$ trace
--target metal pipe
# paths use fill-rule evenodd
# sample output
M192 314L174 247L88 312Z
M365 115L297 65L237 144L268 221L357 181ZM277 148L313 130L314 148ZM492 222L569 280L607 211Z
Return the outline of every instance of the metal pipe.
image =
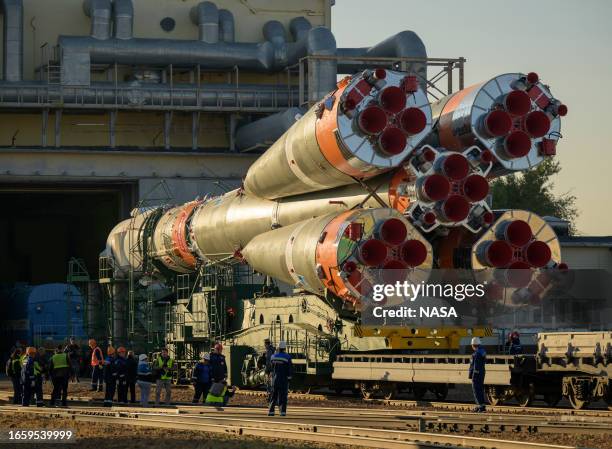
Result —
M222 42L233 43L235 40L235 27L234 16L229 10L225 9L221 9L218 11L219 19L219 40Z
M341 58L344 57L354 58L365 57L384 57L427 58L426 48L420 37L412 31L406 30L388 38L378 44L371 47L359 48L338 48L337 52L337 56ZM418 75L421 88L425 90L427 87L427 67L425 62L409 62L406 67L401 69ZM354 73L362 68L362 64L355 62L339 60L338 65L338 69L339 73Z
M190 12L190 16L193 23L198 26L199 32L199 41L212 44L219 42L219 12L217 6L213 3L209 1L204 1L193 7Z
M118 39L133 39L133 28L134 12L132 0L114 0L113 7L114 33L114 37Z
M3 56L3 80L6 82L20 82L23 78L23 5L22 0L0 0L0 13L4 14L3 27L3 39L4 43Z
M302 108L293 107L286 110L249 123L238 128L236 135L236 146L241 152L263 147L268 147L272 144L298 120L303 116L306 111Z
M312 27L311 23L305 17L301 16L300 17L296 17L291 20L289 26L290 32L293 38L296 42L305 38L308 32Z
M92 38L99 40L106 40L110 38L111 34L111 14L112 6L110 0L84 0L83 5L84 14L91 19L91 30L90 34Z

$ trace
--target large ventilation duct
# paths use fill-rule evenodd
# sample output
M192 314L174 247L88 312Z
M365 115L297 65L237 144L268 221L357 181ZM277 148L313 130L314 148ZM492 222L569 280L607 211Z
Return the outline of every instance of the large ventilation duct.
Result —
M290 31L294 41L298 41L306 37L307 33L312 27L311 23L304 17L296 17L290 21L290 26L289 24Z
M199 32L199 40L206 43L213 44L218 42L219 38L219 12L217 7L214 3L207 1L203 1L191 9L190 16L193 23L198 26Z
M0 11L4 16L3 37L4 41L3 60L3 77L4 81L13 82L21 81L23 77L23 7L22 0L0 0Z
M294 107L281 112L266 117L245 125L241 127L237 130L235 140L237 148L242 151L270 146L299 119L303 116L306 111L302 108Z
M114 31L114 37L118 39L132 39L133 35L133 25L134 13L132 0L115 0L113 4L113 18L115 26Z
M402 31L369 48L339 48L336 54L340 57L349 57L353 58L366 57L386 57L427 58L427 54L425 46L420 37L415 33L411 31ZM422 88L426 89L427 83L426 63L414 62L408 64L404 70L417 74ZM351 73L356 72L362 69L362 64L355 62L347 62L339 61L338 68L341 73Z
M229 10L223 9L218 10L219 18L219 41L224 42L233 43L235 40L235 27L234 16Z
M91 19L91 30L90 34L93 39L106 40L111 37L111 14L112 6L110 0L85 0L83 4L83 8L85 15Z

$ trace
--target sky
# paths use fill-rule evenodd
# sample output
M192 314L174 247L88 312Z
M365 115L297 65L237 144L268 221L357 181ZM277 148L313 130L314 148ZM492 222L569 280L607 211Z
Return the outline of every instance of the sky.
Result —
M429 57L466 57L465 82L468 86L507 72L537 72L544 83L549 85L553 94L568 106L569 112L562 122L562 138L557 147L557 157L563 169L554 179L556 194L570 193L576 196L579 215L576 224L579 235L612 235L612 0L462 0L337 0L332 12L332 26L338 47L370 46L401 30L413 30L424 40Z

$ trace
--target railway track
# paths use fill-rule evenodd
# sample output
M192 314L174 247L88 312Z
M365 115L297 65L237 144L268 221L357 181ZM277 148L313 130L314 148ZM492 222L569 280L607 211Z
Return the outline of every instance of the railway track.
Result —
M321 411L307 408L291 408L291 415L282 418L265 416L265 409L249 407L229 407L222 409L203 407L182 407L174 409L141 409L88 407L68 409L27 409L4 405L0 410L1 415L18 413L57 418L68 418L76 421L197 431L249 436L282 438L292 440L347 444L355 446L392 449L423 448L446 448L517 449L522 448L545 449L559 449L571 447L556 445L427 432L422 430L450 430L446 429L429 429L427 423L440 419L440 416L393 416L382 414L365 413L342 408L342 412ZM583 422L581 432L593 433L594 429L612 432L612 426ZM465 424L469 422L455 416L454 420ZM414 431L412 426L419 426L421 431Z

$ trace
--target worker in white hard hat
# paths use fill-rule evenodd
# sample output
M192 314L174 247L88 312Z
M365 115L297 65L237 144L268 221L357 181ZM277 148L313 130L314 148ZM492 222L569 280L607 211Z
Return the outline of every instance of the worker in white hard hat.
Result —
M278 345L278 351L271 357L272 371L272 393L270 399L269 416L274 416L275 412L275 405L279 406L281 416L285 416L287 404L289 382L292 378L293 370L291 356L286 352L287 346L286 342L281 340Z
M474 411L477 412L484 412L486 407L485 402L484 382L485 376L486 352L483 347L479 337L473 337L471 340L471 344L473 351L469 368L469 377L472 381L472 386L476 404Z
M210 362L211 357L209 353L205 352L201 354L201 360L195 366L192 373L192 381L194 388L194 395L191 403L198 403L201 396L202 398L202 402L205 402L211 386L212 378L212 369Z

